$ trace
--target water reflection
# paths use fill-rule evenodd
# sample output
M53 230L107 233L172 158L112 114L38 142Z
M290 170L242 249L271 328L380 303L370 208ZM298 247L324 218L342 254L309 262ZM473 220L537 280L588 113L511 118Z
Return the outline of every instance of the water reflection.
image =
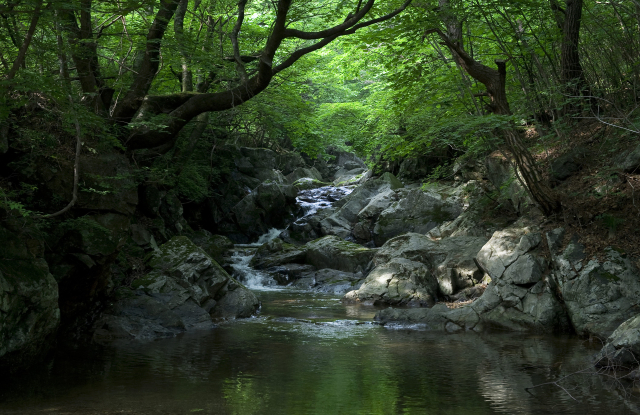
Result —
M334 414L568 414L637 413L637 396L622 396L619 388L609 388L601 377L585 375L571 377L562 384L578 401L556 386L539 387L527 392L524 388L558 379L584 367L593 351L578 339L567 337L541 337L498 333L483 335L468 333L446 335L417 330L389 329L369 323L376 310L370 307L343 307L336 297L310 294L301 300L299 293L262 292L263 310L260 317L221 326L217 329L145 344L128 343L58 355L49 367L18 379L4 380L0 390L0 413L107 414Z

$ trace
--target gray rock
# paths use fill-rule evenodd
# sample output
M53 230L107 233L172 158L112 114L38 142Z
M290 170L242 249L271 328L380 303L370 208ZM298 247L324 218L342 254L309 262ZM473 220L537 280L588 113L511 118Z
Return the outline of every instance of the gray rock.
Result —
M283 153L276 154L276 168L280 170L285 176L288 175L298 168L306 167L306 163L300 153L294 152L287 152Z
M329 268L352 273L363 272L366 270L376 250L365 248L357 244L345 241L335 236L326 236L306 244L306 263L314 266L319 269Z
M516 261L521 255L530 251L538 246L541 241L541 236L537 228L534 224L523 219L515 224L503 230L495 232L490 240L479 252L477 258L478 263L489 275L493 280L501 277L507 267Z
M553 332L569 330L570 323L565 311L554 293L552 281L544 277L545 262L539 253L541 238L539 230L534 224L522 219L510 227L494 233L493 237L480 249L475 260L489 275L492 280L478 299L468 305L453 309L438 305L432 308L406 312L401 310L384 311L377 314L376 318L383 321L407 321L418 322L434 330L459 330L458 327L468 330L481 331L491 327L513 331ZM416 248L419 244L404 243L402 249L395 249L405 256L416 259L421 257L421 250ZM389 257L383 247L374 259ZM457 239L452 237L438 242ZM395 239L388 242L391 247ZM449 249L455 249L453 244Z
M356 273L348 272L325 268L317 271L306 272L302 274L300 278L294 281L291 286L295 288L339 295L344 294L354 289L359 287L363 280L363 276L361 272Z
M336 186L341 186L356 183L363 176L367 169L358 167L350 170L342 169L339 170L335 173L333 183Z
M307 247L300 247L283 242L281 239L277 238L264 244L259 247L251 260L250 265L257 269L267 269L292 263L301 263L305 262L307 251Z
M358 219L362 221L365 220L376 220L380 214L398 199L396 192L392 189L388 189L379 193L372 198L367 205L358 212Z
M550 166L551 168L551 175L556 180L561 181L566 179L581 169L586 160L587 154L587 150L583 147L578 146L561 156L552 161Z
M483 198L486 194L482 185L477 182L472 180L456 188L460 195L462 206L462 213L452 221L447 221L429 231L427 234L431 239L441 239L453 236L477 236L490 237L496 230L504 228L508 226L510 222L509 218L502 216L497 216L488 211L491 207Z
M640 314L629 319L624 322L608 337L607 342L599 353L597 353L594 360L596 365L602 367L624 367L628 369L635 368L640 365L640 329Z
M358 215L362 209L368 205L372 198L380 193L401 188L403 185L391 173L386 173L378 179L368 181L362 185L358 186L353 192L339 201L334 206L340 205L337 211L323 219L320 223L321 230L324 235L336 235L344 239L350 236L353 225L358 221Z
M246 158L253 168L258 169L274 169L276 166L276 153L269 149L263 148L256 148L242 147L240 150L242 156Z
M131 236L132 240L139 246L146 246L150 245L153 237L152 235L146 227L140 224L133 224L130 226Z
M568 245L564 252L554 258L555 271L553 275L556 283L560 290L576 332L580 335L597 337L604 340L623 322L640 312L640 271L627 256L611 248L606 250L606 260L603 262L593 259L584 265L584 255L581 245L575 242Z
M503 275L503 278L506 282L517 285L527 285L536 283L542 279L543 267L540 263L540 258L530 254L523 254L507 268Z
M321 182L323 179L321 173L314 167L308 168L302 167L298 167L293 171L285 177L287 183L292 184L301 179L305 178L309 178Z
M231 210L235 217L237 225L242 232L248 236L254 238L267 232L269 228L274 227L278 228L284 226L285 221L292 211L295 204L296 189L292 186L273 182L263 182L236 204Z
M144 276L133 281L131 290L125 287L121 288L114 304L106 310L96 324L94 338L98 343L121 339L142 340L171 336L186 331L213 327L212 318L221 319L248 317L257 310L259 303L255 295L232 278L209 256L186 237L178 236L158 248L147 264L150 272Z
M427 265L404 258L395 258L383 265L377 266L367 277L361 287L357 290L351 291L343 297L343 302L358 302L376 304L424 306L433 306L437 300L438 284Z
M234 247L233 242L227 237L220 235L214 235L208 231L203 229L189 234L187 236L195 245L199 247L208 255L220 264L224 261L224 257L227 252Z
M621 169L626 172L632 173L636 172L637 173L640 168L640 144L634 150L629 153L621 154L615 162L615 167Z
M405 196L380 213L374 228L374 241L378 247L394 236L407 232L426 233L441 223L454 219L462 212L462 207L458 198L448 193L449 189L441 187L435 187L426 191L419 189L413 189Z
M435 241L424 235L413 233L408 233L391 239L380 248L373 259L374 265L378 266L386 264L394 258L404 258L425 264L436 278L440 291L444 295L452 295L463 289L476 285L483 279L483 272L473 260L488 239L481 237L453 237Z
M554 293L552 280L544 277L544 272L547 268L546 262L540 253L541 234L536 224L523 218L502 231L497 231L476 256L477 262L491 278L491 283L481 298L471 305L478 313L481 322L485 325L516 331L555 332L569 330L569 321L565 311Z
M7 218L1 211L0 240L2 244L0 251L0 369L11 373L22 369L35 363L49 350L60 321L60 312L58 304L58 284L49 271L47 263L43 258L44 246L43 241L33 237L36 231L29 226L25 226L24 219L14 223L11 217ZM16 226L11 226L13 222Z
M311 265L291 263L287 263L285 264L271 267L267 269L267 271L279 285L288 285L295 281L300 279L304 276L314 272L317 269Z
M403 160L400 164L398 172L398 176L403 180L417 180L426 178L432 171L434 167L435 167L442 163L442 158L431 156L422 156Z
M566 233L564 228L557 228L547 233L546 234L548 247L552 255L556 256L555 255L562 246L564 237Z

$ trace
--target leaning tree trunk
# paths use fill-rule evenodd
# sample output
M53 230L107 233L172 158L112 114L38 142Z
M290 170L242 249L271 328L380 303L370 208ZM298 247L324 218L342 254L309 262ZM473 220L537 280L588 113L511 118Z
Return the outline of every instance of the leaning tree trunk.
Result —
M461 36L455 35L461 33L459 20L451 13L448 0L438 0L442 14L442 19L447 29L446 34L439 29L434 29L427 32L436 32L451 52L455 61L473 78L485 85L487 90L486 95L490 98L491 102L489 106L492 112L497 115L511 115L505 87L506 75L506 63L501 60L496 60L497 69L489 67L475 60L464 50ZM545 215L548 216L559 211L561 207L559 200L543 178L532 155L524 144L515 128L507 128L502 131L508 150L513 154L517 168L525 182L534 200L540 207Z

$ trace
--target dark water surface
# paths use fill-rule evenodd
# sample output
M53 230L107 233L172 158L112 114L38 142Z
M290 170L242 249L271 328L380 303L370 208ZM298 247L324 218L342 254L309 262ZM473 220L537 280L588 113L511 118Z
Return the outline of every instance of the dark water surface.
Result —
M263 291L258 293L263 303L261 317L222 325L215 330L147 343L130 343L60 354L52 363L25 377L0 380L0 414L404 414L639 414L640 392L627 383L622 387L604 377L590 373L574 375L559 383L566 391L555 385L542 386L527 392L526 387L552 381L589 366L588 361L594 350L581 340L571 337L528 336L500 333L478 335L469 333L447 335L403 328L389 329L370 323L376 309L341 305L337 297L286 291Z

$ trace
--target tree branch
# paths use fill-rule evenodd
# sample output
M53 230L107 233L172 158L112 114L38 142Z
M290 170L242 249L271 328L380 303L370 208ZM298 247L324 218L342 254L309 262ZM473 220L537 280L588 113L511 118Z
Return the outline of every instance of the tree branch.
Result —
M308 40L316 40L334 36L352 27L363 18L367 14L374 4L376 0L370 0L358 11L352 16L348 18L341 24L328 29L316 32L306 32L295 29L285 29L285 38L289 38L293 37Z
M159 59L161 43L168 24L175 12L180 0L161 0L160 7L150 28L147 35L145 55L138 71L138 75L134 79L128 91L123 99L114 110L113 117L118 123L126 123L131 120L140 107L145 96L148 92L159 68Z
M230 36L233 49L233 53L234 59L236 66L236 70L238 73L242 84L246 84L248 80L248 76L242 59L240 53L238 41L238 35L242 26L244 19L245 11L245 7L248 0L240 0L238 3L238 17L235 24Z
M35 32L36 27L41 14L41 7L44 0L39 0L33 13L29 28L22 44L19 50L18 55L13 64L6 78L8 81L14 78L20 66L22 66L26 58L26 53Z

